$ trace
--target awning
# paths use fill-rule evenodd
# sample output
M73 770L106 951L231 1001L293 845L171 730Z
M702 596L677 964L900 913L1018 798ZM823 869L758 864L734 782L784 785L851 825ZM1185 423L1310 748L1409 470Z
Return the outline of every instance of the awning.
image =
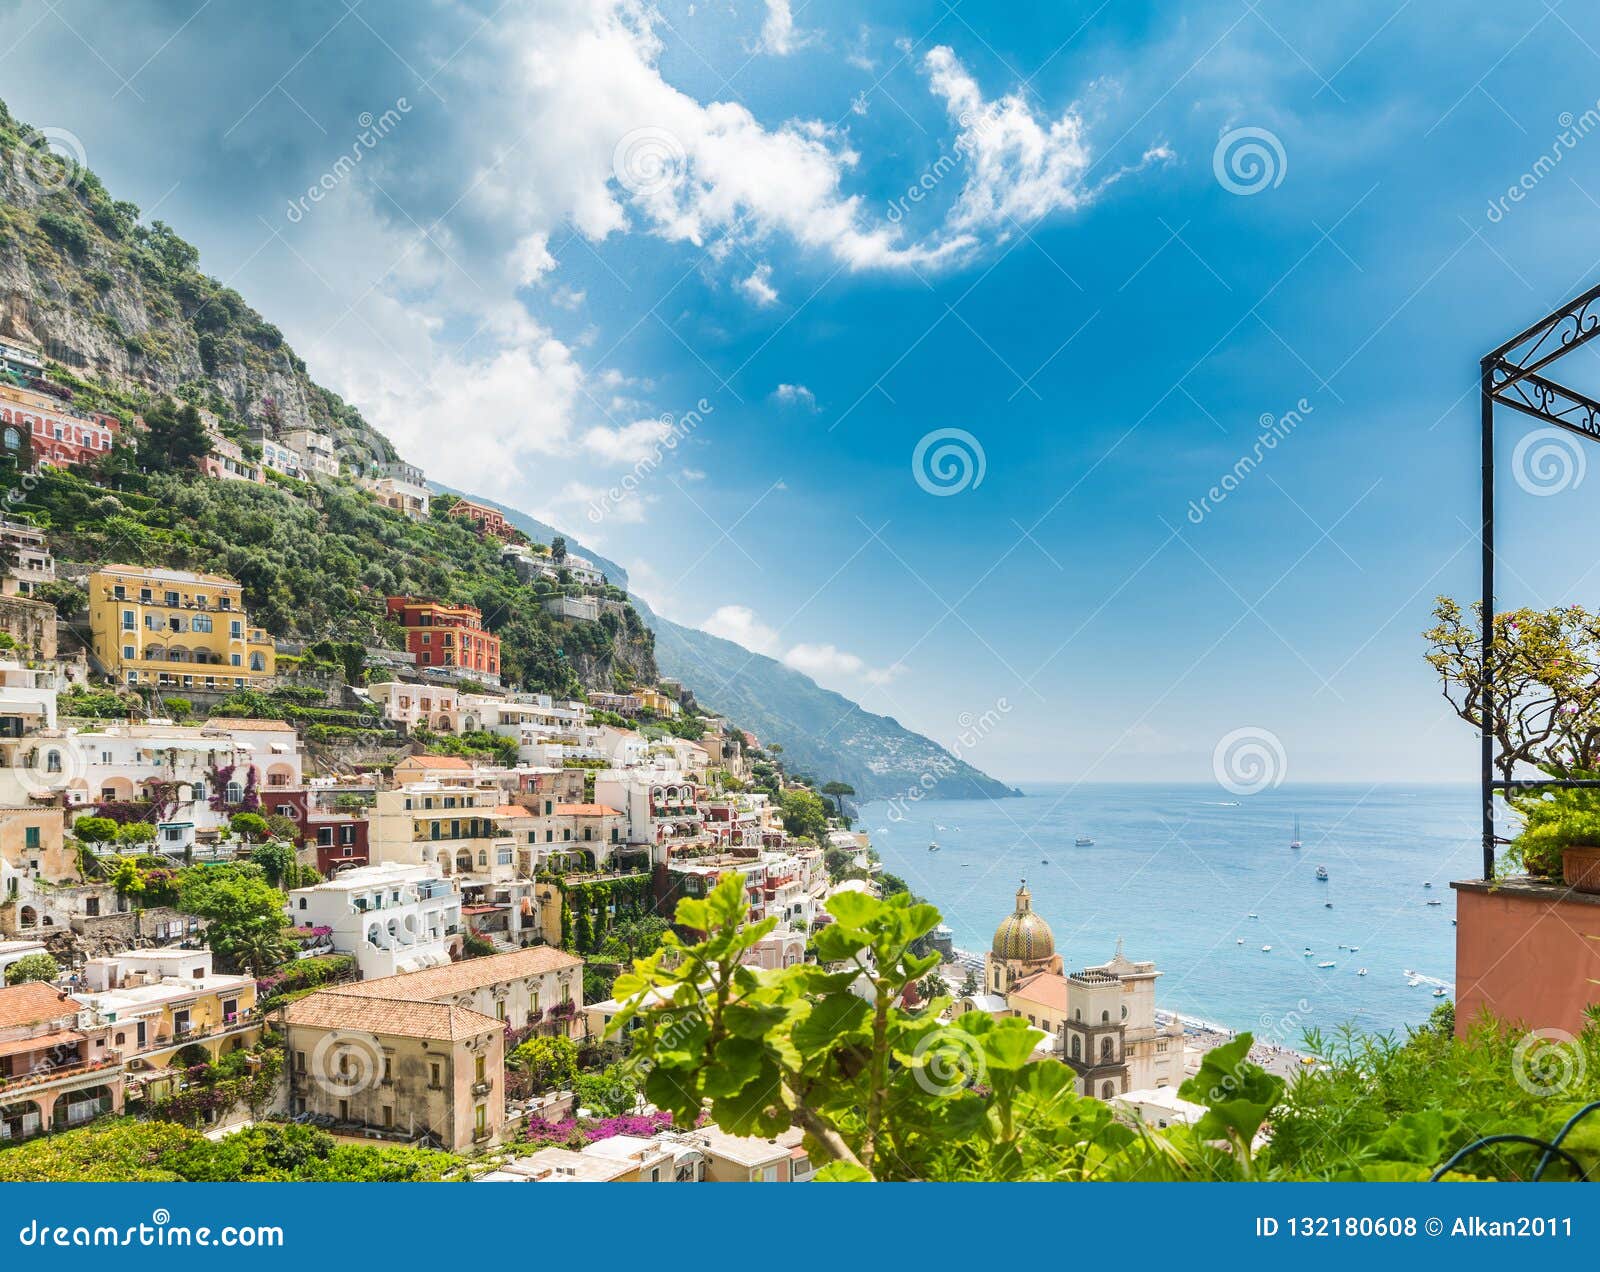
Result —
M0 1042L0 1055L8 1055L69 1045L75 1045L84 1041L86 1036L76 1031L61 1031L54 1033L28 1038Z

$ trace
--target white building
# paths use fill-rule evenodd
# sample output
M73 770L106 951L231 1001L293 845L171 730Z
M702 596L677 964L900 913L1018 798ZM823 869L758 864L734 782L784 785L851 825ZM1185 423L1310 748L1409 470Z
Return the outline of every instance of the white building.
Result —
M338 477L340 466L333 440L329 435L312 429L301 428L288 431L283 439L287 446L298 455L300 468L303 473L331 477Z
M350 869L321 884L290 891L286 909L296 926L330 927L335 951L354 956L363 979L371 979L450 963L452 947L459 948L461 929L461 897L448 882L426 867L395 864L382 864Z

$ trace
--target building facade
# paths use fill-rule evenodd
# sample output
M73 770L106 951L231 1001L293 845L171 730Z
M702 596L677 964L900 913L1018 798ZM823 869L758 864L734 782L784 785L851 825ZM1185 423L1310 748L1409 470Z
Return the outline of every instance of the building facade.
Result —
M90 626L94 651L109 677L126 685L153 685L164 688L222 690L269 684L275 672L275 646L269 635L252 624L244 609L240 584L224 576L126 565L107 565L89 575Z
M498 686L500 673L500 639L482 628L482 612L469 604L451 605L427 597L392 596L386 599L388 616L406 630L407 650L415 655L420 670L445 669Z

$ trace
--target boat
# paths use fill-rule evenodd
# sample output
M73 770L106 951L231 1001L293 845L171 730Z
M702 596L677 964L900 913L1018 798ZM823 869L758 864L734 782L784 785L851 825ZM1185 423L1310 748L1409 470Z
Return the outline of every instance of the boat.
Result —
M1317 967L1325 969L1334 968L1337 964L1333 961L1329 960L1318 962Z
M1434 989L1432 997L1440 998L1447 996L1447 990L1442 986Z
M1316 869L1315 876L1318 881L1328 881L1329 877L1329 873L1327 869L1324 865L1319 865Z
M1303 957L1308 957L1312 956L1313 951L1308 945L1303 951Z
M1258 914L1254 912L1247 913L1247 919L1255 920L1259 918Z
M1269 952L1272 950L1272 946L1269 944L1261 946L1262 952Z
M1298 850L1302 848L1300 821L1300 817L1296 815L1294 823L1294 829L1292 838L1289 846L1291 850Z
M1364 967L1358 970L1357 975L1360 977L1364 977L1368 975L1368 969Z
M1358 952L1360 947L1352 945L1348 947L1350 952Z
M1244 944L1244 938L1236 938L1236 944L1240 945Z
M928 852L932 853L940 851L940 845L936 842L931 842L928 846Z
M1329 901L1324 902L1324 907L1329 909L1333 908L1333 902Z
M1094 845L1095 841L1092 837L1084 836L1080 836L1075 839L1075 846L1081 847Z
M1432 885L1431 881L1425 881L1423 885L1424 889L1431 889Z
M1040 865L1049 865L1049 858L1042 858Z
M1426 906L1434 907L1441 906L1442 904L1441 900L1431 899L1425 902Z

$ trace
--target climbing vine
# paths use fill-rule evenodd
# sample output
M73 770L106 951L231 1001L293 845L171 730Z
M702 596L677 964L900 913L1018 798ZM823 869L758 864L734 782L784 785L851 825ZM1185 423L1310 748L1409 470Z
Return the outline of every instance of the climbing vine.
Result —
M652 913L651 878L648 872L609 879L577 882L557 881L562 890L562 946L569 951L590 955L599 949L611 924L617 919Z

